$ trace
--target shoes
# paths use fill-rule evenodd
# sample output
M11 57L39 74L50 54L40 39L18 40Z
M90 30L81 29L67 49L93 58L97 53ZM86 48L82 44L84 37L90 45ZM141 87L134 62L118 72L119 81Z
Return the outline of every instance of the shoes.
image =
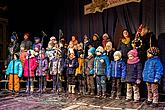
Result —
M147 106L148 105L152 104L152 101L146 101Z
M137 103L141 102L139 101L141 100L135 100L132 102Z
M131 99L126 99L125 98L126 102L129 102L133 100Z
M153 103L149 105L151 106L150 107L154 108L157 107L158 107L158 103Z
M119 100L121 98L118 96L114 99Z

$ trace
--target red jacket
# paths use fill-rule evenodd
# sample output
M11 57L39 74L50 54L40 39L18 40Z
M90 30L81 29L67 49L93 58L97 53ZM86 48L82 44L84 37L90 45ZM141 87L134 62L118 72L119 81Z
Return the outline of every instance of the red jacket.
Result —
M25 60L25 64L24 64L24 77L28 77L30 75L30 77L34 77L35 76L35 71L37 67L37 59L35 57L29 58L30 65L28 65L28 59ZM30 73L29 72L30 72ZM29 74L28 73L29 73Z

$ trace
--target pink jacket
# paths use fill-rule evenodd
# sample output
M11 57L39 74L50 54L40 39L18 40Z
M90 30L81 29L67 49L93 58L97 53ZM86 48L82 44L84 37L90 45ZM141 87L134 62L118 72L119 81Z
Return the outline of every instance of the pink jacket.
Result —
M29 74L31 76L29 77L34 77L35 75L35 71L37 67L38 63L37 65L37 59L35 57L29 58L29 59L30 64L28 68L28 59L25 60L24 67L24 77L28 77ZM30 73L30 74L27 73L31 72Z

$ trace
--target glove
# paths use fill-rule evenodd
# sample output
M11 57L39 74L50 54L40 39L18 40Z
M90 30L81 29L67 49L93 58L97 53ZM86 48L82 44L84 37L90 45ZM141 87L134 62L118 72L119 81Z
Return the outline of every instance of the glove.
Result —
M158 83L158 80L156 79L153 81L156 83Z
M139 80L138 78L136 81L136 84L140 84L141 82L140 78Z

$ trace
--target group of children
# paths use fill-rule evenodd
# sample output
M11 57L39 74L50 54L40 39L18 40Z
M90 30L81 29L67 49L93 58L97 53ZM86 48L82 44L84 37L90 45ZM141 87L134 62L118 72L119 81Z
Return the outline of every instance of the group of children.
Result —
M128 58L126 62L122 59L122 55L121 51L115 51L112 57L114 58L109 58L107 50L101 46L95 48L89 44L88 52L86 58L84 55L83 47L81 43L77 45L77 51L74 47L74 42L69 43L68 49L64 48L64 44L57 42L55 37L51 37L46 49L42 48L42 44L40 42L39 38L35 38L35 43L33 46L33 50L31 49L25 51L25 46L23 43L20 47L20 51L19 56L16 52L14 55L14 59L10 61L6 73L9 77L9 90L13 90L13 72L14 74L14 90L18 92L20 90L19 79L22 75L28 79L26 87L27 87L26 91L34 92L34 86L33 81L36 76L39 78L39 91L45 91L47 84L47 77L50 73L53 82L52 91L55 92L55 91L62 92L62 77L65 73L67 80L67 89L69 93L75 93L76 84L78 83L78 90L80 95L84 92L89 95L95 95L95 86L96 88L97 97L106 97L106 81L110 80L112 84L111 90L111 94L110 98L115 99L121 99L121 83L124 82L126 83L126 101L134 100L134 102L140 102L140 90L139 86L142 81L146 82L148 93L148 99L147 103L157 107L158 103L158 85L160 84L161 78L163 74L163 68L160 60L158 56L159 54L159 49L156 47L152 47L147 50L147 56L148 58L143 68L141 61L138 56L138 50L134 49L130 50L127 54ZM95 84L95 79L96 81L96 87ZM110 43L108 41L107 45ZM112 61L109 59L113 59Z

